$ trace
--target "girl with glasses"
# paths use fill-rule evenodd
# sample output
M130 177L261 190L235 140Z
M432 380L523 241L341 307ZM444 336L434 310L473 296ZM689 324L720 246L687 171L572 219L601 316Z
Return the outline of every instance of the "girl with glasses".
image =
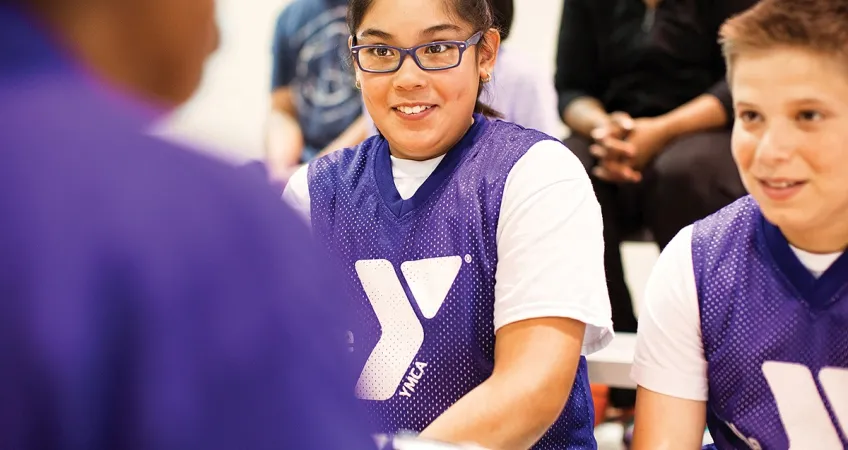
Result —
M358 146L315 160L291 178L284 196L309 215L314 233L346 271L350 296L359 314L348 335L351 355L361 369L354 389L368 409L379 433L414 432L423 438L452 443L472 443L488 448L594 448L592 403L584 354L602 349L612 338L610 312L603 267L603 246L600 211L588 178L577 159L561 143L545 134L493 119L498 114L478 100L493 70L500 41L488 0L350 0L348 21L352 56L364 102L381 133Z

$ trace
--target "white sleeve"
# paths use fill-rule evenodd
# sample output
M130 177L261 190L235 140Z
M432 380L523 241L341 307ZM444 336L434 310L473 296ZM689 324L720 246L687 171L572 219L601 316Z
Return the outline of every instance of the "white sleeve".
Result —
M310 223L310 198L308 182L308 165L304 164L288 179L282 198L286 202L306 219L307 223Z
M495 292L494 323L496 330L508 324L528 319L546 317L567 317L587 324L583 346L584 355L594 352L606 346L613 337L611 314L603 261L604 246L600 208L585 170L575 156L559 141L543 141L533 146L512 168L505 185L497 233L498 251Z
M652 391L674 397L699 401L707 401L708 386L706 373L707 365L704 354L701 336L699 306L691 251L692 225L680 231L663 251L652 272L646 287L644 307L640 314L634 362L631 371L631 377L639 385Z

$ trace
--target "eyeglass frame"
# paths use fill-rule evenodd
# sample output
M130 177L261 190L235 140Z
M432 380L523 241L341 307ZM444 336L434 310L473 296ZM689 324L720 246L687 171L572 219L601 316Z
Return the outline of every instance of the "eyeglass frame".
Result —
M452 69L459 66L462 62L464 53L470 47L478 44L482 39L484 32L480 30L465 41L435 41L408 48L397 47L383 44L377 45L360 45L352 46L350 50L352 55L358 66L363 72L381 74L398 72L406 60L406 56L410 56L415 63L421 70L428 71L439 71ZM416 51L422 48L441 44L452 44L457 46L459 51L458 63L447 67L437 68L427 68L423 66L416 55ZM391 70L371 70L363 68L360 58L359 52L364 49L370 49L372 48L382 48L391 49L399 52L400 56L398 62L397 67Z

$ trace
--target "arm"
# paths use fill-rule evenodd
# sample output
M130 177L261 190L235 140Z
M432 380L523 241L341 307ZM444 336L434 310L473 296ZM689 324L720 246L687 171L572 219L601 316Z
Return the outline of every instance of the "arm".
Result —
M272 176L280 178L285 171L299 162L304 146L304 138L298 119L298 114L291 86L296 76L295 68L299 49L292 46L291 34L298 29L302 21L299 15L298 5L289 5L277 19L272 45L271 108L267 126L266 147L266 159Z
M283 200L287 202L289 206L299 213L308 223L311 223L310 200L310 196L308 182L308 165L304 163L289 179L283 193Z
M683 135L716 128L725 127L732 115L732 108L729 114L722 100L710 93L704 94L657 118L668 135L668 140Z
M700 449L705 428L707 391L706 362L700 335L700 318L691 251L692 225L680 232L663 251L650 276L646 290L645 304L640 317L636 351L631 375L638 386L633 450L678 449Z
M491 377L457 402L421 433L422 437L457 443L472 442L487 448L508 449L527 449L537 442L559 416L569 395L579 360L585 325L575 320L562 318L540 318L510 324L500 329L496 336L494 372Z
M581 351L588 353L602 349L612 338L610 307L604 274L602 224L600 209L585 171L577 158L558 141L546 141L535 145L512 169L505 186L497 234L499 259L496 274L494 326L496 330L495 370L492 377L454 405L424 431L424 436L456 442L471 441L486 447L500 449L527 448L539 439L557 418L570 393Z
M276 88L272 95L272 107L268 123L268 127L266 157L269 169L273 176L277 177L299 163L304 148L304 140L301 128L297 118L297 112L293 100L293 94L290 87Z
M609 115L601 103L597 99L590 97L579 97L570 102L564 112L564 120L567 126L576 132L585 136L590 136L593 130L611 123Z
M696 450L702 447L706 416L705 402L679 398L658 393L639 386L637 392L636 417L632 450Z
M558 110L569 127L578 133L588 136L594 128L603 125L607 122L607 112L597 99L603 89L603 81L599 81L601 75L597 59L597 47L591 27L592 20L590 11L584 0L564 0L559 33L556 63L555 87L558 94Z
M704 29L709 30L716 36L713 52L713 61L714 73L718 80L706 93L671 112L668 125L674 136L715 128L732 126L734 115L732 96L725 75L727 70L720 46L717 39L719 30L724 21L756 4L758 0L720 0L715 2L699 4L700 11L698 15Z

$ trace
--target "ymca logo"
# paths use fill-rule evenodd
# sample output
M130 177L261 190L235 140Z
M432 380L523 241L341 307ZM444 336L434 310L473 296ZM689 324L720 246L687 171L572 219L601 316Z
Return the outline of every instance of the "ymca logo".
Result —
M848 435L848 369L831 367L823 368L818 374L818 380L822 388L823 396L819 394L815 379L809 368L801 364L769 361L762 365L763 373L776 401L780 417L788 438L790 449L799 449L814 448L822 450L844 449L836 425L830 418L825 401L826 399L840 424L843 434ZM753 450L761 448L757 441L750 439L744 439ZM744 437L733 427L738 436Z
M414 300L425 319L433 319L442 306L460 270L463 260L459 255L405 262L401 264L401 272L413 297L409 299L391 262L385 259L356 261L355 268L366 295L377 317L382 333L374 349L365 364L356 385L356 397L367 400L389 400L400 387L399 395L409 397L424 374L427 363L414 360L424 342L424 330L412 305ZM471 262L471 257L467 254L464 261ZM406 373L414 361L414 367Z

